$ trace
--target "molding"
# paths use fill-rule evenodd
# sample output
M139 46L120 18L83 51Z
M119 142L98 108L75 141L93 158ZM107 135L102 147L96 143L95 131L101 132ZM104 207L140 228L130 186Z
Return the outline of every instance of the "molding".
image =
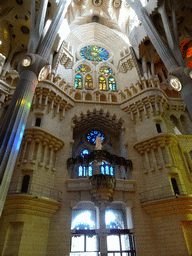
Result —
M170 215L179 214L191 214L192 212L192 197L181 197L175 198L175 197L170 199L166 199L150 202L146 203L142 203L141 206L151 217L157 217Z
M52 199L42 198L43 197L39 198L33 196L20 194L18 195L8 195L5 204L3 212L3 216L14 214L20 214L33 215L42 217L51 218L61 206L61 203L58 202Z

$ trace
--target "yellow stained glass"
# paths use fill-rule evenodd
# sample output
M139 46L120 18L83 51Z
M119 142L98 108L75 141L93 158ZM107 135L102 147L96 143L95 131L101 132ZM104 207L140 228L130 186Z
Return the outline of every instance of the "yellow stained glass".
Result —
M102 90L106 90L107 89L106 82L105 78L101 76L99 78L99 89Z
M89 75L87 75L85 81L85 88L92 88L92 77Z

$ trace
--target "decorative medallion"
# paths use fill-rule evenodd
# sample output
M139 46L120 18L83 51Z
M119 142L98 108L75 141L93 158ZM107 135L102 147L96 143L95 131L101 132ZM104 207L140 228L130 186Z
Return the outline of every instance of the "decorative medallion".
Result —
M109 57L109 53L103 48L96 46L87 46L83 48L80 51L80 53L81 57L87 60L92 61L106 61Z
M115 9L116 7L116 9L120 7L121 5L121 0L113 0L113 5Z
M102 0L92 0L93 4L98 7L101 6L102 2Z
M75 3L80 3L82 1L80 0L74 0Z

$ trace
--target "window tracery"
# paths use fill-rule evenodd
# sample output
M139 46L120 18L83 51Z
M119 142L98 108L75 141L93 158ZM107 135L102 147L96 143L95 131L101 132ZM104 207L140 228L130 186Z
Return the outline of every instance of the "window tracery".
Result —
M86 88L87 89L92 89L93 87L93 81L92 77L90 73L91 73L91 69L88 65L82 64L78 66L76 70L77 73L75 77L75 88L78 89Z
M102 90L106 90L108 89L114 91L116 90L116 81L114 77L113 76L113 72L111 68L106 66L102 66L99 71L101 74L99 78L99 89Z
M80 51L80 56L85 59L91 61L106 61L109 57L109 53L103 48L98 46L92 45L93 46L89 46L83 47Z
M97 143L95 142L97 137L97 136L101 136L100 137L102 140L103 142L105 140L105 136L101 131L97 130L93 130L89 132L86 137L88 142L92 144L93 144Z
M83 165L78 166L78 177L83 177L92 176L92 163L90 163L88 167L86 166L81 166ZM80 157L84 157L84 156L89 154L89 150L85 149L83 150L82 150L80 155L82 156Z
M79 74L78 73L75 77L75 88L77 88L81 89L82 87L82 76Z

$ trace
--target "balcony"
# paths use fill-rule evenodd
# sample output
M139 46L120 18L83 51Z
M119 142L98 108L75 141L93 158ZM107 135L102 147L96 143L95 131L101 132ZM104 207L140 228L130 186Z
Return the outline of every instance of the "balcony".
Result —
M23 189L23 191L18 184L19 183L11 183L9 188L8 195L22 194L23 195L30 195L37 198L46 199L51 199L55 200L59 202L61 202L62 192L58 190L45 186L44 186L37 184L32 183L27 189Z
M139 193L140 195L140 202L142 203L146 203L152 201L164 199L169 198L178 198L180 196L184 196L186 195L184 191L183 190L183 186L182 184L178 184L178 190L176 191L175 192L171 186L167 186L159 188L149 190Z

